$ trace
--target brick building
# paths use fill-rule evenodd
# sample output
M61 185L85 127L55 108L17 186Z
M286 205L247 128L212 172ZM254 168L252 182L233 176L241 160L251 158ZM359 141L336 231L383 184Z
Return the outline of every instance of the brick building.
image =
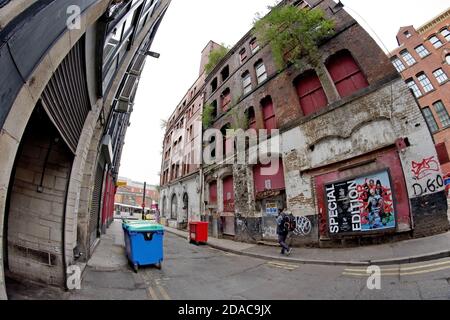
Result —
M129 206L138 207L142 208L144 191L145 186L145 200L146 208L151 209L151 205L159 201L159 193L156 187L151 185L145 185L141 182L137 182L126 178L118 178L119 186L117 189L115 196L115 202L116 206L120 205L124 205Z
M397 39L399 47L390 53L391 60L418 100L429 128L433 135L440 163L444 174L450 174L450 159L449 155L450 145L450 60L450 8L417 29L412 26L401 27L397 35Z
M320 45L321 61L319 69L304 63L298 68L291 66L280 71L276 69L269 46L260 46L250 31L237 43L206 78L204 94L205 106L214 106L216 117L209 128L203 127L203 141L206 146L203 151L202 180L202 219L210 221L210 234L216 237L223 236L242 241L276 240L275 218L278 211L286 207L296 216L297 226L291 241L299 245L325 245L351 238L361 240L383 237L412 236L418 237L448 230L447 207L441 172L432 138L417 103L406 85L381 49L362 27L346 12L342 5L330 0L307 0L294 3L310 9L320 9L335 22L335 35ZM260 138L258 147L244 143L246 163L236 161L236 147L239 143L229 136L216 135L237 127L258 130L246 132L253 139ZM266 129L270 136L264 141L261 129ZM268 157L270 153L271 166L261 155ZM245 118L245 126L239 123ZM206 163L205 158L215 160Z
M0 9L0 110L0 298L6 298L5 275L20 280L31 280L66 288L71 266L83 266L97 246L101 232L107 228L113 216L114 196L123 145L141 72L156 32L171 0L145 0L123 1L95 0L73 1L45 1L1 0Z

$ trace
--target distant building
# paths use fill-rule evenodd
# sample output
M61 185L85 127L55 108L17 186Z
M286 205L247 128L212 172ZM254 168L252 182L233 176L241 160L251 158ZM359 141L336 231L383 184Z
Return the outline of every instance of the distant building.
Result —
M117 189L115 197L115 207L122 205L125 207L129 206L131 208L135 207L138 208L142 208L144 191L144 183L140 182L136 182L126 178L120 178L119 176L118 182L119 186ZM145 190L146 197L145 202L145 207L147 210L151 209L152 204L159 202L159 193L156 187L151 185L146 185Z
M450 145L450 60L450 8L417 29L412 26L401 27L397 35L397 39L399 47L390 53L391 61L400 73L415 96L418 100L429 128L433 135L440 163L444 174L450 173L450 159L449 155Z
M202 129L201 120L203 109L203 92L206 75L204 70L210 53L213 49L221 46L211 40L202 52L200 66L200 73L198 78L185 95L168 120L163 145L163 154L161 172L161 190L160 207L162 219L167 219L167 224L173 227L185 229L189 220L200 220L201 196L201 183L200 174Z

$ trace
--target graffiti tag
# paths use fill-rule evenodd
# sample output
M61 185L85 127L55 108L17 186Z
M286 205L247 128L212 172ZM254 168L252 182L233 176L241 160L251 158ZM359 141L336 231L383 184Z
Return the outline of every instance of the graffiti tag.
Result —
M434 156L431 156L433 157L423 159L421 162L417 162L413 161L412 164L412 172L414 175L414 179L417 180L421 180L431 175L436 172L440 172L440 167Z
M295 217L296 225L296 227L293 233L298 236L306 236L310 234L312 229L312 225L309 219L305 217L301 216L303 217Z
M414 194L416 197L421 196L429 193L433 193L437 191L444 186L444 181L442 176L438 175L436 178L427 180L426 183L417 183L413 184Z
M277 235L276 228L274 227L264 227L263 232L263 236L266 237L276 237Z

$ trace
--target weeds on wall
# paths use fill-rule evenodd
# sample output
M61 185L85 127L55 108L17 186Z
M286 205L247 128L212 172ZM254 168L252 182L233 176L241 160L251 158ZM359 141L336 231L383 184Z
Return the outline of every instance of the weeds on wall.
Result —
M270 13L263 17L257 17L254 23L253 33L257 38L261 45L270 45L275 63L280 70L288 65L293 64L298 68L302 59L306 59L308 63L317 67L320 63L319 45L321 41L331 36L335 33L334 28L334 22L326 18L324 12L320 9L299 8L292 5L284 5L286 6L272 7Z
M222 43L221 46L211 51L208 62L205 66L205 70L206 74L210 74L212 71L222 59L226 56L230 49L229 47Z

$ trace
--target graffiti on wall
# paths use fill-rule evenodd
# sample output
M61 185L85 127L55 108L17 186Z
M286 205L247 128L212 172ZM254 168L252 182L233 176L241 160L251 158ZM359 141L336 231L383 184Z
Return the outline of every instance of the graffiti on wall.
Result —
M272 238L276 238L277 236L276 227L270 226L265 226L263 229L263 237Z
M435 159L434 155L433 157L422 159L422 161L418 162L412 161L412 172L414 175L414 179L417 180L421 180L432 175L437 172L438 174L440 170L439 162Z
M417 181L417 182L413 184L414 196L418 197L424 195L433 193L437 191L444 186L444 180L440 174L440 167L439 163L434 156L431 157L422 159L422 160L417 162L415 161L412 162L412 172L414 176L413 179Z
M306 217L295 217L296 227L293 233L298 236L306 236L310 234L312 229L312 225L310 220Z

